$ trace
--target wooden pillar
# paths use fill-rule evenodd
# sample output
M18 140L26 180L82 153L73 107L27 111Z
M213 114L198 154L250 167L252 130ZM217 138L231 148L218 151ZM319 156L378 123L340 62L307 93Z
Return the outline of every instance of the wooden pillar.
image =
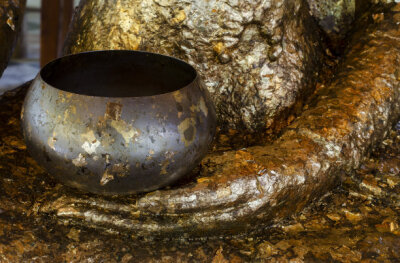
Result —
M43 66L52 60L62 55L62 46L66 36L73 11L73 0L41 0L41 57L40 62L41 66Z

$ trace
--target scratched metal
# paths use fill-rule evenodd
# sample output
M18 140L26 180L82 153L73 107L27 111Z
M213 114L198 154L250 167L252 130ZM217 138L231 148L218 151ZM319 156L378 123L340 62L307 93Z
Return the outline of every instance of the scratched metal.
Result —
M195 70L184 62L169 57L144 52L128 51L98 51L67 56L56 60L44 67L34 81L27 94L22 112L22 125L27 146L32 156L55 177L66 185L90 192L105 194L127 194L150 191L170 184L190 171L197 165L206 153L215 133L215 112L209 96Z
M2 0L0 3L0 78L7 65L12 53L13 48L16 42L16 39L21 27L26 0Z

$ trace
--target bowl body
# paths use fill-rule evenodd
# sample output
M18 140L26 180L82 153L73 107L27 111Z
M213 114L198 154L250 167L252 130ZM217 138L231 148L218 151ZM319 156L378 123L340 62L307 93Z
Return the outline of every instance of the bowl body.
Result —
M26 96L21 114L24 137L29 151L33 158L53 176L66 185L90 192L102 194L128 194L151 191L170 184L192 170L201 160L207 152L215 133L216 121L215 110L205 87L194 69L182 61L166 56L144 52L130 51L96 51L71 55L55 60L44 67L33 82Z

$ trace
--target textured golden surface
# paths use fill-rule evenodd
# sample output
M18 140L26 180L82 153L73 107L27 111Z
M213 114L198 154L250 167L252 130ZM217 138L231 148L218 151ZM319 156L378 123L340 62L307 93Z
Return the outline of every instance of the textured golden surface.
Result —
M77 192L51 181L28 155L20 133L19 118L24 90L8 93L0 99L0 210L0 260L6 262L36 261L41 262L67 261L72 262L171 262L182 261L247 262L252 261L273 262L397 262L400 258L400 196L400 139L398 131L388 129L400 116L399 72L400 56L400 4L389 11L376 10L370 17L374 23L359 25L360 30L354 35L332 81L317 86L316 92L304 107L303 112L288 128L278 140L270 145L261 145L239 150L218 147L203 161L196 182L186 181L172 188L141 196L125 198L102 198ZM204 236L209 233L217 237L209 239L202 237L194 240L191 236ZM247 230L244 235L232 236L234 232ZM333 191L329 191L340 179L341 183ZM375 150L368 159L369 149L374 146ZM312 200L313 204L300 212L303 207ZM358 166L356 173L348 173ZM232 132L230 136L242 136Z
M243 231L268 223L271 218L280 218L300 210L313 199L321 196L338 182L341 174L358 167L370 148L386 134L387 130L399 116L400 112L399 76L397 68L400 61L400 31L397 25L400 20L398 11L388 11L381 20L361 29L354 37L331 83L327 83L318 88L301 115L295 119L278 140L269 145L260 145L237 150L215 151L203 160L197 181L136 197L106 199L72 192L65 188L60 188L44 195L34 205L34 211L58 217L62 221L99 229L112 230L118 232L129 232L137 236L162 235L177 236L181 234L200 235L210 235Z
M387 138L376 146L370 158L364 161L359 169L351 176L341 173L343 183L332 191L327 193L300 213L283 220L278 220L267 228L259 227L258 231L239 236L226 236L215 239L199 239L157 240L145 239L141 241L135 237L124 234L120 235L110 235L102 231L93 231L87 228L58 223L56 218L32 214L30 209L39 196L45 192L63 188L52 182L27 154L20 132L18 116L24 95L23 91L16 94L9 94L0 101L0 143L1 147L0 168L0 262L175 262L342 262L396 262L400 260L400 131L392 130Z
M198 70L211 94L216 106L221 126L251 131L274 127L274 120L288 114L289 109L295 111L301 109L301 101L310 94L317 75L316 70L324 59L323 42L319 35L320 31L310 15L306 0L273 0L269 1L255 0L238 1L226 0L208 1L198 0L194 1L178 0L114 0L110 1L82 0L73 20L72 28L68 35L65 46L65 53L73 53L91 50L108 49L124 49L143 50L171 55L182 59L193 65Z
M23 17L23 13L25 6L26 0L1 0L0 3L0 77L6 67L11 56L12 51L19 31L21 26Z

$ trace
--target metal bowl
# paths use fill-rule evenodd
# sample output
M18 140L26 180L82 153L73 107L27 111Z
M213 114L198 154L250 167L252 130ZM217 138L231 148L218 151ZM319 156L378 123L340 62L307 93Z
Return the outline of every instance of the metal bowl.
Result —
M25 99L21 115L23 132L28 149L33 158L53 176L66 185L90 192L102 194L128 194L151 191L169 185L187 173L197 165L207 152L215 133L216 121L215 110L207 91L194 68L182 61L171 57L146 52L109 50L81 53L62 57L51 62L42 69L32 84Z

